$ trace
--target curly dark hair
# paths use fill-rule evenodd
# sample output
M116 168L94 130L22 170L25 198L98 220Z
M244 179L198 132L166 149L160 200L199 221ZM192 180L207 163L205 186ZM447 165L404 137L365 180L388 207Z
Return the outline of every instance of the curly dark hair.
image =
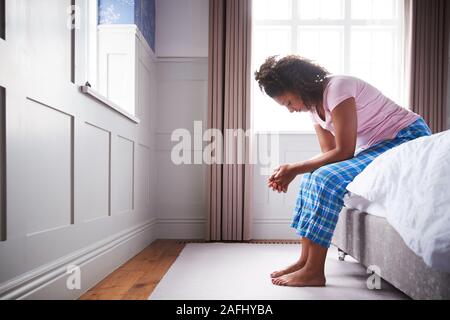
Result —
M303 57L295 55L289 55L277 60L277 56L268 57L259 70L255 72L255 78L259 85L260 89L272 98L282 95L287 92L291 92L299 94L306 107L311 108L316 106L321 103L323 99L324 85L326 77L331 74L326 69Z

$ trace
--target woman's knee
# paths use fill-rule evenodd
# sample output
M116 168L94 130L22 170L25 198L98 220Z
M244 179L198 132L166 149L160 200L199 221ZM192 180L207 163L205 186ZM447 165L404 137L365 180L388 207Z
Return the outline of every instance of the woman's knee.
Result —
M304 173L301 178L301 181L300 185L303 186L304 186L310 183L311 175L311 173Z
M336 182L336 178L337 179L339 174L332 165L326 165L314 171L311 175L310 179L313 179L314 182L320 184L327 184L325 185L337 183Z

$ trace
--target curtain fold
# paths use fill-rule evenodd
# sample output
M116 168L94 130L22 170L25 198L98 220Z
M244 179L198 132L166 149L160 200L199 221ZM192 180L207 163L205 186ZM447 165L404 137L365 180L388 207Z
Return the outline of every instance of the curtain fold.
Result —
M406 56L407 69L408 97L411 110L423 116L433 132L437 133L446 130L447 107L448 55L449 51L450 9L450 0L405 0L405 19L407 46Z
M252 0L210 0L209 41L208 119L208 129L219 129L223 136L224 147L221 151L223 161L219 163L208 165L207 180L207 208L206 241L245 241L251 239L251 217L252 167L250 159L251 138L245 139L241 149L234 139L227 139L226 130L241 130L245 132L250 129L251 123L250 85L251 81L251 16ZM237 162L240 151L244 156L244 161Z

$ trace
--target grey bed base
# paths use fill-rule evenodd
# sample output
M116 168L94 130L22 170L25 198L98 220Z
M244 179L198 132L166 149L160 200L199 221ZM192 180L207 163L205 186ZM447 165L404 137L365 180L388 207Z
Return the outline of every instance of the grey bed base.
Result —
M427 266L420 257L407 247L403 240L386 219L344 207L341 212L333 240L333 244L340 249L340 257L342 261L346 254L354 258L366 267L375 265L380 268L382 278L413 299L450 299L450 273L438 271Z

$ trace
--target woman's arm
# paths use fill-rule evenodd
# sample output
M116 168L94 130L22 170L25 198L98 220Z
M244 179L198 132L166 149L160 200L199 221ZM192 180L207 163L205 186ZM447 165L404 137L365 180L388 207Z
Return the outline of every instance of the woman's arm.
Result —
M336 145L335 138L331 132L322 128L319 124L315 124L314 127L318 138L322 153L325 153L332 150L336 148Z
M323 153L307 161L298 163L284 165L275 170L274 174L269 179L268 186L279 192L287 192L288 185L297 175L313 171L325 165L343 161L353 158L356 149L357 127L357 119L355 99L349 98L338 105L332 112L332 120L335 130L335 144L334 148ZM319 132L319 141L323 151L332 144Z
M320 147L321 149L321 153L311 158L310 160L316 159L322 156L323 154L336 148L335 138L333 134L329 131L322 128L319 124L315 124L314 126L319 142Z
M353 158L356 149L357 127L357 120L355 98L349 98L341 103L331 112L332 120L335 130L335 147L314 158L303 162L292 164L292 168L296 175L308 172L311 172L325 165L343 161ZM330 145L330 140L320 130L318 136L322 150L327 149Z

